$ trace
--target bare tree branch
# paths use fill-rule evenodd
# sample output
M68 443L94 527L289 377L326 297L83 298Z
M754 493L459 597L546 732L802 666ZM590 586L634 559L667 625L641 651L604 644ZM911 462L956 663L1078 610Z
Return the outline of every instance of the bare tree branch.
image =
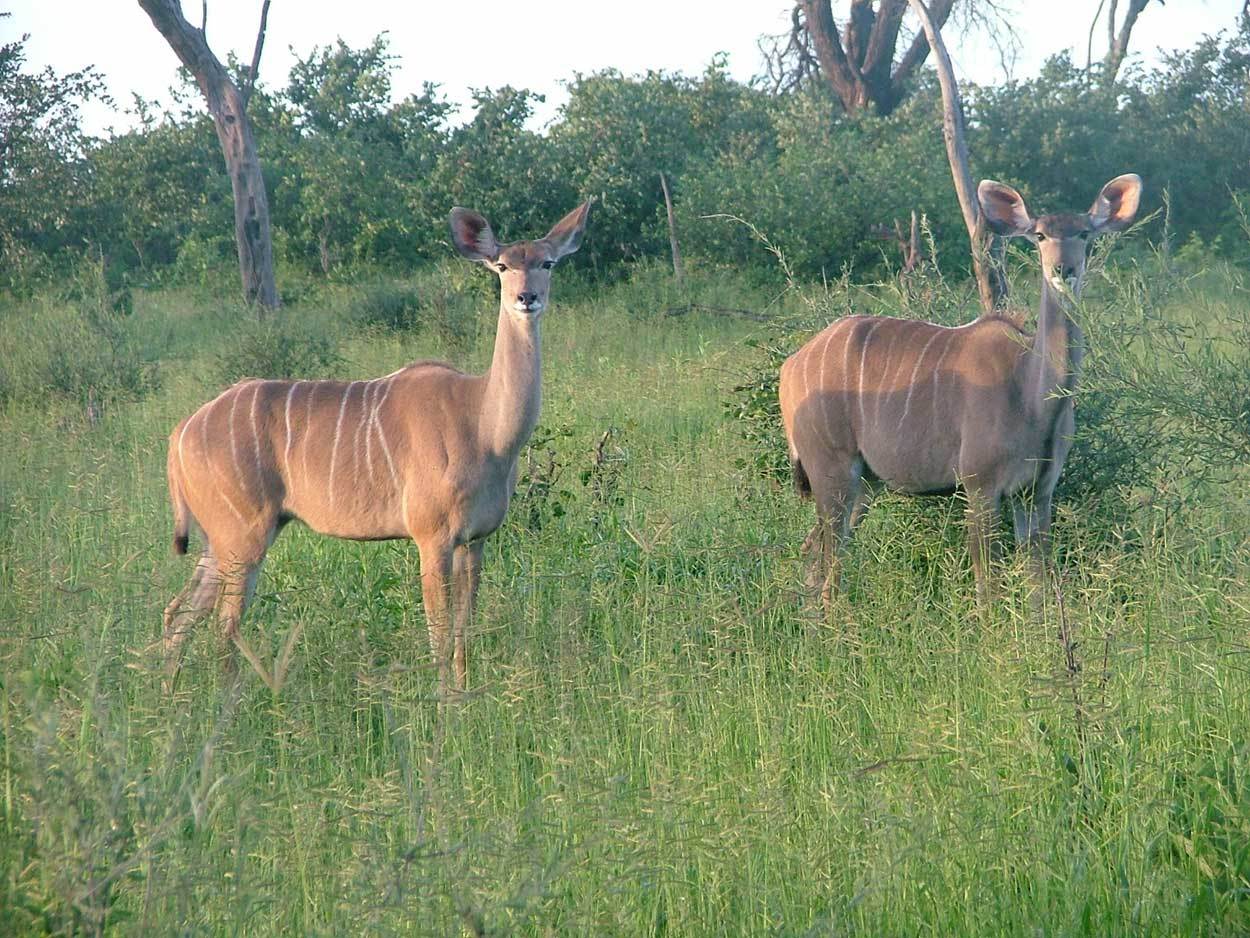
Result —
M1115 27L1116 0L1112 0L1108 21L1109 48L1105 62L1103 81L1109 85L1113 83L1123 62L1127 55L1130 38L1138 16L1152 0L1130 0L1124 18L1117 35ZM1164 0L1159 0L1161 6Z
M938 28L922 0L907 0L920 19L928 43L933 50L943 98L943 132L955 189L970 239L973 267L983 310L991 313L1005 295L1006 287L1004 280L993 271L989 262L987 238L970 171L961 102L950 58Z
M271 0L264 0L261 13L261 17L252 59L248 74L246 87L242 90L243 105L247 107L254 89L258 74L258 70L265 39L267 26L267 18Z
M1087 42L1087 72L1092 66L1092 59L1093 37L1106 2L1106 0L1099 0L1099 4L1097 9L1091 22Z

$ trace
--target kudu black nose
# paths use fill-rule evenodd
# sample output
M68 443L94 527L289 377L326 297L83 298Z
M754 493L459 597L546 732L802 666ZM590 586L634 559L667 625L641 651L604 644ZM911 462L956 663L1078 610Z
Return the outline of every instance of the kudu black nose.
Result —
M518 303L525 305L530 305L537 301L538 295L536 292L520 292L517 297Z

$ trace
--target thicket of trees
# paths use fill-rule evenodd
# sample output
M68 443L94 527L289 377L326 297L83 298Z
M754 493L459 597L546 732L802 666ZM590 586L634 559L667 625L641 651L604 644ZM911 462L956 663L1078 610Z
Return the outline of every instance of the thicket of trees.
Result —
M942 143L937 83L930 72L918 69L884 115L870 106L849 114L827 84L809 81L781 91L736 83L717 60L699 77L659 73L630 77L611 70L572 78L569 100L549 127L537 132L528 125L536 95L511 87L476 91L473 118L458 125L435 85L397 96L385 36L360 49L339 43L315 49L293 67L280 90L258 83L248 105L269 195L276 254L282 262L327 275L373 264L400 269L445 252L445 214L453 204L476 206L516 227L501 237L539 229L586 195L599 198L594 235L582 251L601 275L623 260L669 254L660 173L672 186L684 254L698 262L773 267L745 228L707 215L728 212L748 220L780 244L798 273L835 275L848 265L867 277L898 258L880 231L916 211L926 214L948 263L966 265L966 242ZM194 277L207 268L235 263L231 188L211 119L185 73L176 106L166 112L135 99L136 127L105 139L89 139L78 124L77 104L103 94L99 76L90 69L69 75L28 72L21 40L0 47L0 284L20 292L56 275L85 251L103 259L112 282ZM973 172L1019 184L1032 205L1061 208L1084 205L1103 181L1122 171L1138 171L1147 182L1149 210L1169 191L1176 237L1198 237L1218 250L1244 250L1235 195L1250 193L1250 25L1238 27L1148 69L1121 67L1112 82L1101 71L1055 57L1034 80L964 89ZM241 83L247 66L232 61L229 67Z

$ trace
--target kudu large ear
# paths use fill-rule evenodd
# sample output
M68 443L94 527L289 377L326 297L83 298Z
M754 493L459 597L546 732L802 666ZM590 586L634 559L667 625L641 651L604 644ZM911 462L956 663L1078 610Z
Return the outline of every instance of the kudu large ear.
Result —
M1138 210L1142 186L1141 177L1132 173L1119 176L1107 183L1100 192L1089 211L1089 220L1094 230L1099 232L1120 230L1131 224Z
M576 251L580 244L589 216L592 198L569 213L552 227L543 240L549 244L556 260Z
M997 234L1005 236L1022 236L1032 231L1035 221L1029 213L1022 197L1013 187L989 179L979 182L977 193L983 216L989 228Z
M486 218L476 212L455 206L450 213L450 226L453 243L458 252L463 256L473 261L493 261L499 256L500 247Z

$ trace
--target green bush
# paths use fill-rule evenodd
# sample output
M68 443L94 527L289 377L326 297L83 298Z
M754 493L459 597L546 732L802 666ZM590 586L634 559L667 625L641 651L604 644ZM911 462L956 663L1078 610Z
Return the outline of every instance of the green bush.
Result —
M129 309L129 293L93 289L88 281L87 290L71 289L72 300L47 298L27 304L13 306L0 313L0 400L37 403L51 396L83 403L142 399L158 387L157 350L148 348L133 319L114 310L114 306Z
M303 320L279 315L269 320L241 324L231 336L228 346L218 354L215 363L215 376L221 383L230 384L247 377L270 378L325 378L342 364L336 343L326 334Z

